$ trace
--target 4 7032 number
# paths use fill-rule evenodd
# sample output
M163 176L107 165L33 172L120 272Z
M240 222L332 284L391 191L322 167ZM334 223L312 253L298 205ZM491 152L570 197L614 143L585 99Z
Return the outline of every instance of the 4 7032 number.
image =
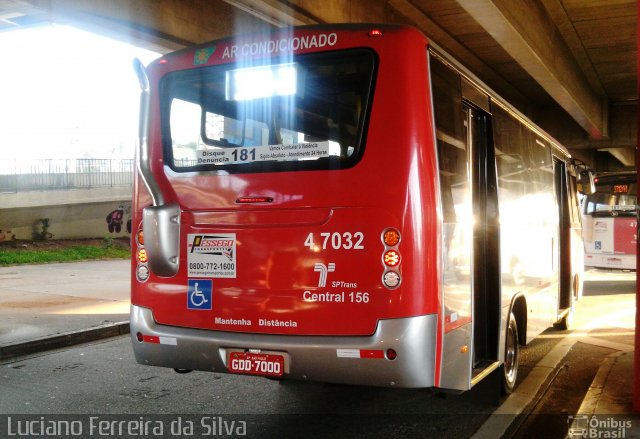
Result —
M325 250L329 248L336 250L344 249L345 250L364 250L364 234L361 232L342 232L322 232L318 241L316 241L313 231L308 235L303 245L313 250L317 250L320 249Z

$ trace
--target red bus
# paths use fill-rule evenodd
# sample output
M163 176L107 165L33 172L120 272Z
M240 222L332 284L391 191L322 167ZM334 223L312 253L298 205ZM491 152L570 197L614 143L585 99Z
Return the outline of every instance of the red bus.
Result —
M637 176L636 172L599 173L595 179L595 192L586 196L582 202L583 226L583 236L585 248L585 267L636 270L637 228L636 210L637 182Z
M556 322L566 323L582 281L582 247L574 170L566 150L429 42L419 31L405 26L333 25L276 30L272 33L232 37L165 55L146 68L137 65L143 92L138 176L133 203L134 245L131 323L132 343L138 363L172 368L351 384L467 390L489 374L502 370L506 392L515 386L519 347Z

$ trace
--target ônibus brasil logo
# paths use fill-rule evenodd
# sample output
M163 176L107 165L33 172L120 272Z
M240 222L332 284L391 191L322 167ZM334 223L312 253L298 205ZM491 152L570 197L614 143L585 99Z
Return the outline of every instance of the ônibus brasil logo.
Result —
M192 241L190 253L207 254L221 256L228 258L231 262L233 259L233 254L234 240L229 238L228 236L204 235L196 235Z

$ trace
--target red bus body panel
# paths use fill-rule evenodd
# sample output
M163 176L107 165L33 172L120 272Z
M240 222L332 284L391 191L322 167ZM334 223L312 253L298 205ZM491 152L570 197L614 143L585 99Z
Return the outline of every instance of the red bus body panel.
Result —
M618 254L618 253L627 255L630 254L635 254L637 246L636 237L636 218L617 218L614 223L614 229L613 233L614 239L614 253Z

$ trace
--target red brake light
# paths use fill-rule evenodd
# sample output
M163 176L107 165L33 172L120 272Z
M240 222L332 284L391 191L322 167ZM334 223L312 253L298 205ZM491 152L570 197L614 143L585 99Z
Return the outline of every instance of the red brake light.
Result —
M252 197L248 196L250 197L241 197L236 200L236 203L241 204L263 203L269 203L273 202L273 198L269 197L259 197L261 196Z
M383 33L381 30L377 29L373 29L368 32L368 36L373 37L380 37L384 34Z
M393 247L397 245L400 241L400 232L395 229L388 229L384 231L383 236L383 242L386 246Z

